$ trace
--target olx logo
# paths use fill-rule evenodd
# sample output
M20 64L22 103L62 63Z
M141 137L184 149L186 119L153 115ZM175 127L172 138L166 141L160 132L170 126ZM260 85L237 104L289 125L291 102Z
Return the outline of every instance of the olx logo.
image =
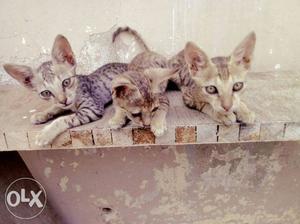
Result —
M31 178L19 178L11 183L8 187L5 194L5 199L6 206L8 210L11 214L17 218L24 219L31 219L36 217L41 214L46 204L46 193L44 187L37 181Z

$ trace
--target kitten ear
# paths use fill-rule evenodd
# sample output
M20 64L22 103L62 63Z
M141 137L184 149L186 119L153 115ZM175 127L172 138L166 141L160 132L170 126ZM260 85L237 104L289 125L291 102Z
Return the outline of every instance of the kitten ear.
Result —
M174 69L162 68L152 68L144 70L144 74L150 79L151 83L151 88L153 93L156 93L161 92L160 88L159 88L161 83L168 80L173 76L175 75L178 70L178 68Z
M139 90L128 80L125 78L119 76L113 80L112 87L112 93L114 97L122 99L129 99L137 98L141 97Z
M209 66L209 59L205 52L200 49L197 45L192 42L188 42L185 47L184 50L184 56L189 69L191 75L193 76L199 71L201 71L205 69Z
M56 63L58 64L67 63L72 66L74 66L76 63L75 56L69 43L67 39L67 38L62 35L57 35L57 36L55 39L52 49L52 60Z
M34 86L33 81L34 75L33 71L29 66L12 64L4 64L3 67L6 72L20 83L27 88L32 89L34 89Z
M250 68L253 56L253 54L255 47L256 40L256 36L254 32L252 32L248 34L244 39L235 49L232 54L232 61L237 65L242 65L245 69L249 69Z

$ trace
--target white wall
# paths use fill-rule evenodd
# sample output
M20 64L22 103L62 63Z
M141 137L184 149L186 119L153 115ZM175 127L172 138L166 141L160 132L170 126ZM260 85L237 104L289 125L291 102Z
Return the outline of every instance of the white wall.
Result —
M299 57L296 53L300 52L300 0L253 0L249 1L237 0L132 0L63 0L18 0L10 1L0 0L0 22L1 26L0 41L0 62L12 61L17 62L27 62L29 58L36 58L41 53L49 53L55 34L62 33L68 37L77 55L87 39L89 34L103 32L115 25L129 25L139 31L150 46L160 52L170 55L183 48L186 41L193 40L211 56L215 56L219 54L229 54L238 42L251 30L256 30L258 40L256 52L256 60L253 69L261 71L278 69L289 70L300 69ZM6 78L0 69L0 81Z

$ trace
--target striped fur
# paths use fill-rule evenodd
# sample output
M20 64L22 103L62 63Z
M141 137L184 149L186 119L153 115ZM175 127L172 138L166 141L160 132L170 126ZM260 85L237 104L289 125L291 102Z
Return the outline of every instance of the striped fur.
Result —
M49 144L60 134L68 129L88 123L99 119L103 116L105 106L112 101L111 92L111 84L114 77L128 70L128 64L120 63L110 63L105 65L88 75L80 75L76 74L76 66L75 57L69 43L65 37L58 35L55 41L52 52L52 61L45 62L36 69L32 69L27 66L15 65L8 64L4 66L7 72L25 86L39 93L42 99L51 100L54 104L45 111L34 114L31 118L32 123L37 124L44 123L65 111L69 110L73 112L71 115L63 116L57 118L43 129L36 139L36 145L45 145Z
M112 128L121 128L125 123L127 118L137 125L142 126L150 126L153 133L157 136L161 136L165 132L167 127L166 122L166 116L169 106L169 101L165 94L165 92L169 78L174 74L174 70L167 69L167 60L165 57L150 50L141 37L136 31L128 27L120 28L113 34L113 41L116 41L118 37L121 33L126 33L133 36L145 50L133 58L133 59L128 66L128 71L113 80L113 98L115 109L115 116L109 121ZM137 116L133 116L134 113Z
M172 79L180 89L182 93L184 102L187 106L198 110L208 115L215 120L226 125L229 125L237 121L245 123L253 123L255 119L255 114L249 110L245 103L240 100L240 96L244 90L246 75L250 67L252 61L255 43L255 34L252 32L241 42L229 57L216 57L209 59L205 53L193 43L188 42L183 50L169 60L168 65L169 68L179 68L177 75Z
M164 92L159 87L160 84L171 77L175 72L169 69L151 68L144 71L128 71L120 75L113 80L112 88L115 111L114 117L109 121L111 128L119 128L125 125L127 117L136 125L141 126L150 126L152 132L157 136L163 135L167 128L166 121L166 117L169 106L169 102Z

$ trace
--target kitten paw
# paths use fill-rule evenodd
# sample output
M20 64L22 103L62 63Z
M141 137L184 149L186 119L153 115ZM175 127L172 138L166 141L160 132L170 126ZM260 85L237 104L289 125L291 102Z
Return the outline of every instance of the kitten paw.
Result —
M36 136L35 144L38 146L45 146L51 144L56 137L56 133L51 130L52 129L47 126Z
M151 123L151 130L156 137L161 137L167 130L167 126L166 121L155 121Z
M111 129L117 129L121 128L124 124L119 122L119 121L116 120L112 118L108 121L108 123Z
M242 123L249 124L254 124L255 122L256 117L255 112L251 111L250 111L246 114L237 114L237 120Z
M237 119L235 114L234 113L230 113L228 114L218 114L217 119L218 122L222 123L226 126L229 126L235 123L236 123L236 121Z
M41 112L36 112L38 113L33 114L30 119L31 123L34 124L40 124L44 123L48 121L48 117L45 113Z

